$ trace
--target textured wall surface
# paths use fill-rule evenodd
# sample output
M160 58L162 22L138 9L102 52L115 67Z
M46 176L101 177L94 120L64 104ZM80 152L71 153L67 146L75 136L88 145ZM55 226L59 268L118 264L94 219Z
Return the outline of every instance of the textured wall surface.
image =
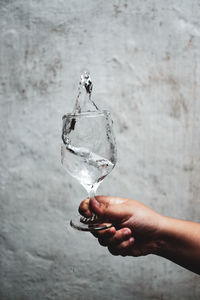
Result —
M200 71L200 1L160 0L111 1L55 0L0 0L0 159L0 300L50 300L85 299L89 300L130 299L140 300L145 299L200 299L200 277L164 259L153 256L138 258L113 257L89 234L75 231L69 227L70 216L76 211L80 200L87 196L82 187L64 171L60 164L61 118L64 113L71 111L77 92L80 71L85 67L89 69L94 82L94 99L99 107L112 110L118 145L118 165L100 187L99 193L131 197L141 201L165 215L199 221L200 215Z

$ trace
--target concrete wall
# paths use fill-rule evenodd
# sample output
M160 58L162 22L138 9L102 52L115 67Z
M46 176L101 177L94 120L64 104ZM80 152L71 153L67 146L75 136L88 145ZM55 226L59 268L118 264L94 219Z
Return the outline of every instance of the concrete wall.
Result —
M99 193L136 198L165 215L199 221L200 209L200 84L200 4L198 0L123 1L43 0L0 0L0 134L1 138L0 152L0 300L20 300L115 299L200 299L200 280L198 276L164 259L152 256L137 258L112 257L90 234L78 232L70 228L68 220L86 194L82 187L65 172L60 164L61 118L64 113L71 111L75 100L80 71L86 67L90 70L94 83L94 98L98 106L112 111L118 145L118 164L114 171L101 185Z

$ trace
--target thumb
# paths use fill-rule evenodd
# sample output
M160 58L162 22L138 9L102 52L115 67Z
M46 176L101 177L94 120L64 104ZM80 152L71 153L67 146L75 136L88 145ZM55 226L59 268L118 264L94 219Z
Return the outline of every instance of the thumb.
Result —
M109 203L104 203L100 201L96 200L98 199L94 197L92 198L91 198L89 203L90 209L91 211L97 215L97 216L102 218L105 217L106 213L106 208L108 208Z
M126 199L110 197L106 196L97 196L94 198L90 199L90 210L93 212L99 217L108 221L118 221L125 217L127 213L126 208L126 206L124 206L124 202L126 202Z

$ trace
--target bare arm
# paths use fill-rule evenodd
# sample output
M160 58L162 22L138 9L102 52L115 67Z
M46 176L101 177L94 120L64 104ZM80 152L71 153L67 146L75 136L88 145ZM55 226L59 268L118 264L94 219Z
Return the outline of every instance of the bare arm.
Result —
M161 235L160 244L158 248L157 254L170 260L196 273L200 274L200 224L198 223L180 220L171 218L164 217L162 218Z
M158 255L166 258L200 275L200 224L192 222L165 217L161 215L139 202L134 200L122 198L99 196L94 200L90 201L87 199L82 202L79 209L81 214L85 215L87 217L91 216L91 212L94 212L104 220L113 224L112 228L94 233L102 246L108 247L108 249L113 255L132 256L140 256L150 254Z

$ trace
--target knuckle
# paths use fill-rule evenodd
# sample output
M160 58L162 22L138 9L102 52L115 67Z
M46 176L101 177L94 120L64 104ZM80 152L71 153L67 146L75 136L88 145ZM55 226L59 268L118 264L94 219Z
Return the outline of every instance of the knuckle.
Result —
M110 240L113 245L119 245L117 244L121 243L122 238L121 240L121 234L117 233L110 239Z
M117 245L118 239L118 238L119 237L115 236L110 240L111 244L115 245L116 243Z
M118 245L121 241L121 240L120 236L116 234L116 235L111 238L110 240L110 244L114 246L114 245Z

